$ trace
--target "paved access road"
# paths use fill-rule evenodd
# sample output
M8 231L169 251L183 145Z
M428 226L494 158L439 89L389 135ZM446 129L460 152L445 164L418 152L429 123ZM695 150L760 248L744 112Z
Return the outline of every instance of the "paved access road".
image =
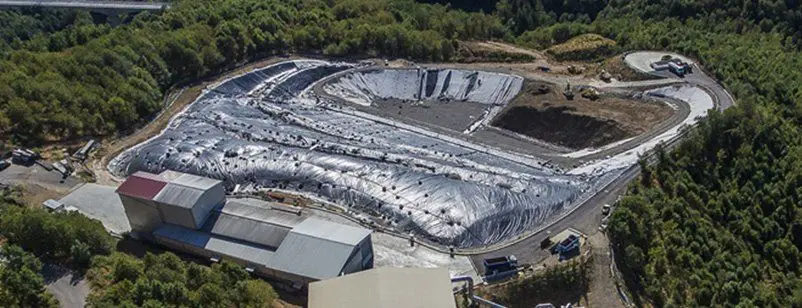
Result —
M66 268L51 264L45 264L42 270L42 274L45 280L46 286L46 291L54 296L58 301L61 308L83 308L86 304L86 299L90 292L90 287L88 282L85 277L74 272Z

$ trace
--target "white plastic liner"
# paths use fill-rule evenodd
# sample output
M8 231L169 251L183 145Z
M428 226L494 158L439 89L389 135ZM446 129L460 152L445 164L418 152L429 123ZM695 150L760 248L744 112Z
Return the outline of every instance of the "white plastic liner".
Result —
M426 100L454 100L474 102L493 105L504 105L508 102L520 91L523 79L518 76L490 72L457 70L453 69L372 69L356 71L337 78L332 82L324 86L324 90L331 95L336 95L353 103L368 106L375 98L391 99L398 99L411 101Z
M224 180L229 187L240 184L240 191L254 191L270 187L277 187L319 197L368 214L403 231L412 231L437 243L466 247L492 244L533 229L567 210L580 195L593 185L585 176L557 174L554 170L540 166L530 158L516 158L513 154L494 151L478 151L482 146L474 146L359 116L313 96L302 97L314 83L325 77L354 67L348 64L317 61L287 61L226 81L206 93L175 118L163 133L116 157L108 168L117 175L124 176L139 170L157 173L167 169L197 174ZM436 84L422 90L426 99L440 96L482 103L501 104L511 99L520 88L520 77L492 73L446 70L437 72ZM415 81L435 80L430 70L421 77L418 70L401 70L378 79L380 72L364 73L360 79L387 86L366 96L395 95L399 98L415 96L404 91L416 92ZM471 74L475 74L477 82L470 87Z

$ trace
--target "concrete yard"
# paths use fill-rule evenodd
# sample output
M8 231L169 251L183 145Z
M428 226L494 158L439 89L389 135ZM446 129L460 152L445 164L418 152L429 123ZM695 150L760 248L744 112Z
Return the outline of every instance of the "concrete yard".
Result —
M60 200L65 206L77 208L79 212L91 218L101 221L106 229L116 234L122 234L131 230L129 223L122 204L117 194L115 193L116 187L106 186L90 183L86 183L74 190Z

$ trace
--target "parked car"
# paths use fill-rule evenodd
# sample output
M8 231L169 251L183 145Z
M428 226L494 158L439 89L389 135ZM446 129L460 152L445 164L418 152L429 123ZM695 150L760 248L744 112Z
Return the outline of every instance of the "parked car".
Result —
M602 208L602 213L605 217L606 216L610 213L611 209L611 206L608 204L604 204Z
M1 171L5 169L11 165L12 164L5 160L0 160L0 171Z

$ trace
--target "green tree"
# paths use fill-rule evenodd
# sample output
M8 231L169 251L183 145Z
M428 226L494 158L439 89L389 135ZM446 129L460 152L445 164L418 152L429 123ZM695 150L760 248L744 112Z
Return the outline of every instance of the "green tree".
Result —
M34 256L26 252L17 246L11 245L5 245L2 249L3 264L0 268L0 302L5 307L57 307L57 303L50 295L45 292L43 278L40 273L42 266L41 262Z

